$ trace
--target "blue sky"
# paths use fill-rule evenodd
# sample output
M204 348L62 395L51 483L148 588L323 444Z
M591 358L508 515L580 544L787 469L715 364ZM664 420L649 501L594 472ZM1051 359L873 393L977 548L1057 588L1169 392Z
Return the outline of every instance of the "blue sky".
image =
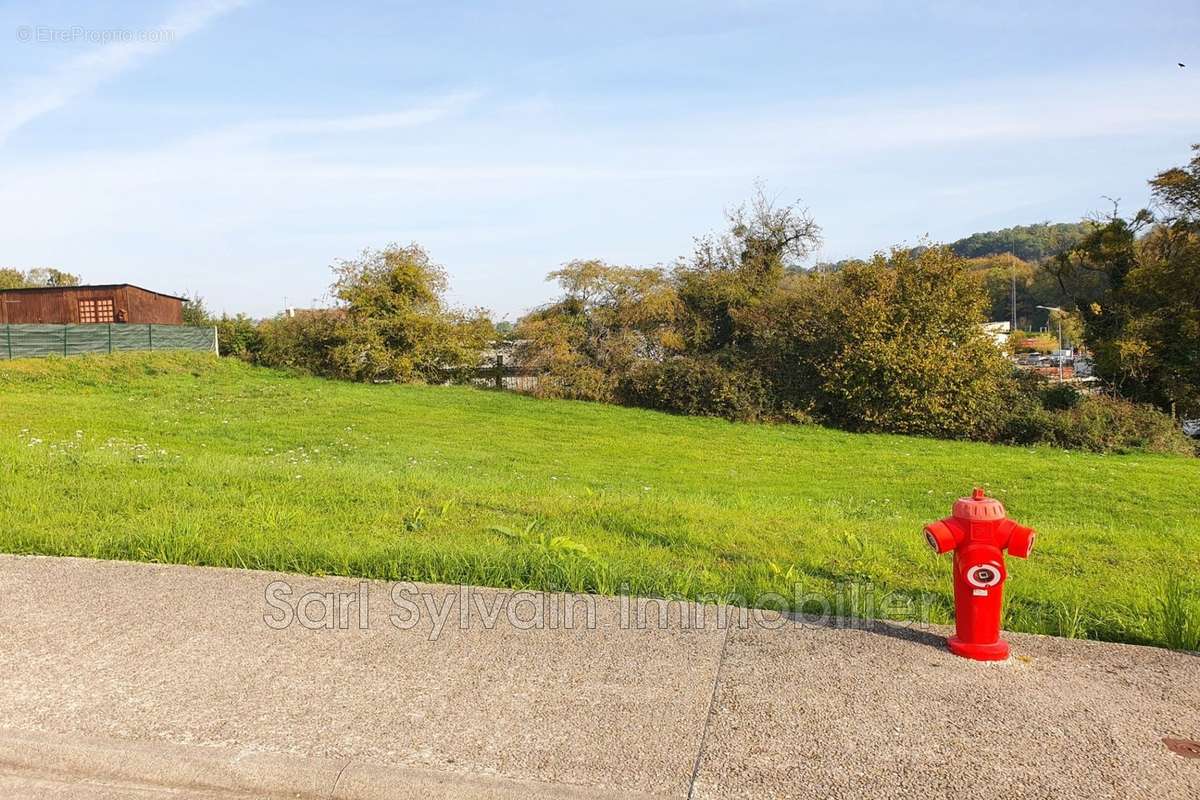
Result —
M1146 177L1189 158L1188 146L1200 138L1200 3L1157 3L741 2L358 3L182 0L141 4L42 2L0 4L0 266L58 266L94 282L129 281L166 291L198 291L215 310L270 315L284 305L311 305L325 294L331 262L392 241L422 243L451 274L451 300L513 318L556 293L543 276L567 259L591 257L632 264L668 263L690 250L692 237L721 226L723 209L748 197L760 178L781 201L801 199L825 230L820 259L834 260L928 237L948 241L976 231L1045 220L1068 221L1106 209L1109 195L1130 211L1147 203Z

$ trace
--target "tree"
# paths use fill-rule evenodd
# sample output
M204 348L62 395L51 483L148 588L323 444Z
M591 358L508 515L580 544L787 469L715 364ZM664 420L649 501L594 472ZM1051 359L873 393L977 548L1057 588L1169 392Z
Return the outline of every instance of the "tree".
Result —
M1006 360L982 330L987 302L976 275L948 248L933 247L916 254L897 248L888 256L878 255L868 264L850 267L830 281L824 281L808 299L817 309L799 335L818 381L814 404L819 415L853 429L966 438L990 438L1002 422L1002 406L1012 370Z
M195 293L183 293L182 320L184 325L195 326L209 326L213 324L213 320L205 304L203 297Z
M636 268L611 265L599 260L577 260L549 274L548 278L557 281L565 293L560 300L534 312L521 321L517 334L523 341L519 354L525 365L543 372L536 391L541 395L616 402L619 383L640 361L659 360L682 345L674 328L679 311L678 295L665 272L658 268Z
M413 243L403 247L393 243L381 250L365 250L358 259L340 261L333 266L335 279L331 287L333 294L351 315L363 318L386 318L398 314L440 311L447 280L444 268L432 261L422 247Z
M267 320L257 326L244 317L223 318L218 324L225 337L221 350L268 366L289 367L328 377L370 382L411 381L441 382L468 378L481 359L483 349L495 340L495 327L482 308L464 312L450 308L443 297L447 282L444 270L416 243L405 246L391 244L380 250L365 250L358 258L335 263L331 291L337 303L332 308L305 310Z
M1161 172L1149 181L1156 203L1163 213L1164 219L1169 223L1191 228L1200 223L1200 144L1193 144L1192 149L1196 154L1186 166L1172 168Z
M335 279L330 289L339 302L340 324L336 326L340 343L333 347L330 355L336 374L355 380L442 381L478 364L482 350L495 338L493 325L482 310L461 312L450 309L443 300L447 282L444 268L432 261L422 247L414 243L407 246L390 245L381 250L366 250L359 258L340 262L334 266Z
M239 313L235 317L224 314L216 322L219 351L221 356L232 356L253 363L259 360L263 342L262 332L259 325L247 315Z
M1114 298L1114 305L1126 323L1104 347L1114 370L1119 374L1128 394L1134 399L1152 403L1164 410L1183 414L1189 417L1200 416L1200 232L1193 223L1182 221L1156 227L1138 245L1138 264Z
M1049 267L1083 319L1084 338L1093 355L1096 373L1126 398L1191 415L1200 413L1200 154L1186 166L1163 171L1149 181L1159 217L1145 209L1126 220L1115 212L1072 250L1057 257Z
M1067 347L1072 347L1084 341L1084 328L1082 316L1076 309L1060 308L1056 307L1049 312L1048 325L1049 331L1061 339L1061 344Z
M727 211L728 230L720 235L710 235L698 239L692 257L677 266L674 276L682 303L681 333L691 349L709 353L728 351L748 344L738 328L737 318L775 291L786 274L798 271L804 261L820 244L820 228L807 211L797 204L780 206L767 197L761 184L749 203Z
M952 243L950 247L958 255L968 258L977 258L1010 253L1025 261L1037 261L1066 250L1077 244L1089 232L1087 223L1041 223L1032 225L1016 226L999 230L976 233Z
M32 268L25 273L25 279L28 286L48 286L53 287L76 286L81 283L80 276L52 268Z
M12 268L0 268L0 289L76 286L81 282L79 276L52 268L34 268L24 271Z
M1037 305L1044 304L1033 293L1037 269L1037 265L1006 254L969 258L965 263L968 269L978 272L982 279L982 285L989 299L987 314L990 321L1004 321L1016 316L1018 325L1028 324L1035 314L1041 314L1036 309ZM1017 307L1014 316L1012 304L1014 282L1016 287Z
M346 344L349 333L344 311L335 308L298 311L294 316L281 314L258 325L258 339L242 331L237 331L237 319L223 323L217 335L226 329L228 344L222 347L223 354L255 357L264 366L299 370L316 375L362 381L364 376L352 372L348 374L333 356L336 350ZM246 347L239 347L233 334L241 334ZM257 344L257 353L252 349Z
M564 290L561 298L521 319L517 332L523 364L539 371L538 394L627 404L687 414L720 416L736 420L815 420L853 430L1108 449L1140 446L1174 452L1186 447L1163 414L1123 401L1058 397L1020 376L982 328L1001 301L1006 309L1013 266L1020 272L1024 308L1069 294L1052 273L1008 256L965 260L943 245L899 248L868 261L845 261L836 270L804 269L802 263L817 243L820 230L805 211L771 204L760 190L750 204L729 213L729 230L697 240L694 254L670 269L617 266L598 260L572 261L549 275ZM1070 258L1098 246L1106 259L1138 239L1132 232L1091 227L1098 239L1087 238ZM1127 263L1080 274L1080 286L1114 283L1131 271ZM1169 252L1186 262L1189 250L1177 247ZM1077 324L1078 315L1066 314L1063 325Z
M1011 371L1003 355L982 331L988 301L976 273L947 248L927 247L848 264L834 273L799 268L819 240L819 228L807 213L794 206L778 207L759 190L749 204L730 212L727 232L698 239L695 254L672 269L616 267L597 260L572 262L550 275L564 290L563 298L521 320L524 363L542 371L538 393L631 404L685 413L742 419L815 417L847 428L987 439L1001 426L1001 404Z

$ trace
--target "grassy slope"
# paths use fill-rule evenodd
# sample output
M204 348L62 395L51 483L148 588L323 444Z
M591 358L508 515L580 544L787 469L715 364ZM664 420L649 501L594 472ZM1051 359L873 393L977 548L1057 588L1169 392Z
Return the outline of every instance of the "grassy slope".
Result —
M742 425L582 403L545 401L467 388L354 385L291 377L205 356L129 355L15 362L0 365L0 549L10 552L64 554L570 590L702 595L815 592L831 597L840 581L868 581L898 601L934 592L933 619L949 619L950 559L929 554L920 533L923 522L947 515L952 499L979 483L1006 503L1013 517L1040 530L1039 548L1028 563L1012 559L1007 625L1015 629L1161 643L1154 610L1167 568L1193 575L1198 569L1200 460L1143 455L1116 457L837 432L816 427ZM532 525L527 542L496 531L497 525L519 535Z

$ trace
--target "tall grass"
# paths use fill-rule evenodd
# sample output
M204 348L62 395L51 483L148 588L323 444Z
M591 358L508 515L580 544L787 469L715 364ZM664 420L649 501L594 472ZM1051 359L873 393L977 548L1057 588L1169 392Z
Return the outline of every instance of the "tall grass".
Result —
M1173 573L1164 582L1158 608L1162 629L1162 640L1171 648L1192 651L1200 651L1200 592L1177 573Z

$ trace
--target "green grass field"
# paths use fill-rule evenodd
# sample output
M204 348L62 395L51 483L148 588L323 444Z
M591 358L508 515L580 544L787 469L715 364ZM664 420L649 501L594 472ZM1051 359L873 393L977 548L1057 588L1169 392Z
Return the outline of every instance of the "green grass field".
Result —
M839 432L818 427L749 425L463 388L348 384L290 376L208 356L155 354L33 360L0 364L0 549L10 552L84 556L546 589L753 600L770 591L791 598L844 598L839 612L895 617L926 612L941 623L950 619L950 557L930 554L921 537L922 523L948 515L952 500L978 483L1005 502L1011 516L1039 529L1039 546L1027 563L1011 558L1006 627L1018 630L1157 644L1177 642L1179 625L1197 625L1196 604L1167 577L1200 575L1200 459L1144 455L1109 456ZM851 594L836 587L848 581L864 587Z

